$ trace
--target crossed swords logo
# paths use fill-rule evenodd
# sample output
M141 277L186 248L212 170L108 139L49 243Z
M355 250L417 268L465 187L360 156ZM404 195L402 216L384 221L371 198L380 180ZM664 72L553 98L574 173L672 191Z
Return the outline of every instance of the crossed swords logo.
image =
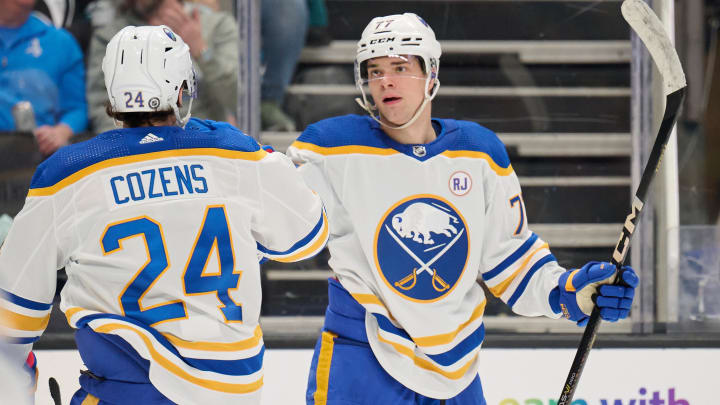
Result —
M403 290L409 290L413 288L417 281L417 277L420 273L425 272L429 273L432 277L431 284L434 289L439 292L443 292L450 288L450 285L441 278L437 273L436 269L429 267L443 256L458 240L464 232L462 228L453 239L439 252L430 260L427 263L422 260L411 250L405 245L399 237L395 235L389 227L385 225L386 230L404 251L420 265L420 268L415 268L404 278L394 283L395 286Z

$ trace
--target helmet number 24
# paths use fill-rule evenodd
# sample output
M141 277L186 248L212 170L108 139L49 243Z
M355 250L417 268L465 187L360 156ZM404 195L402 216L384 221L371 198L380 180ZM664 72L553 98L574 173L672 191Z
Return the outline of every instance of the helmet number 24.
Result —
M144 103L143 96L141 91L139 91L133 99L133 93L131 92L124 92L123 94L126 98L125 103L127 108L144 107Z

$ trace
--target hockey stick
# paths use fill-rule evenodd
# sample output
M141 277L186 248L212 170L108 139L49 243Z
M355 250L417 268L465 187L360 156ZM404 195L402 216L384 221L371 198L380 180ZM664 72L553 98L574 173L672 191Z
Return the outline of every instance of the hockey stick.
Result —
M49 389L52 400L53 398L54 405L61 405L60 390L59 385L56 380L52 377L50 377L48 381L49 385Z
M666 104L663 119L639 185L632 203L631 212L626 218L620 237L612 256L611 263L620 269L625 260L631 238L646 200L648 190L660 163L685 94L686 80L677 54L661 22L643 0L625 0L621 7L623 16L647 48L663 79L663 90L666 97ZM597 305L593 310L585 329L557 405L570 405L590 350L595 340L601 317ZM616 283L622 282L616 278Z

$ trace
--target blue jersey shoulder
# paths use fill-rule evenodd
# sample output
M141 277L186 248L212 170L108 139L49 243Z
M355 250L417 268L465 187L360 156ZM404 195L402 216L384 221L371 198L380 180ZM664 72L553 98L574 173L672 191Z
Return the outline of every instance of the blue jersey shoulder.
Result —
M255 139L247 135L232 125L226 122L191 118L187 124L184 133L181 133L178 138L179 142L178 149L182 149L194 147L216 148L248 152L253 152L259 150L260 146ZM205 145L203 146L192 146L194 145Z
M69 145L60 149L45 161L39 165L32 179L30 188L39 188L51 186L74 173L93 165L111 159L163 151L183 149L211 148L247 152L254 152L260 150L260 146L253 138L246 135L231 125L221 122L193 120L192 126L190 121L185 129L170 126L162 127L145 127L118 129L105 132L89 140Z
M486 153L495 163L504 168L510 167L510 160L504 144L494 132L474 122L455 120L442 120L446 125L446 127L453 127L457 133L455 137L455 142L447 148L450 150L465 150Z
M308 126L303 132L297 140L301 142L309 143L321 147L332 147L356 145L383 148L389 147L382 140L378 133L381 130L374 120L368 116L354 115L345 115L322 120Z

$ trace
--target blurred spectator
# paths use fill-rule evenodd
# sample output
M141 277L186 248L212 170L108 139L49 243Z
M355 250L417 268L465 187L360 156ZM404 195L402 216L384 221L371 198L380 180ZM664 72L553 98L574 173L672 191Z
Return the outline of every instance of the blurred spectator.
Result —
M213 10L214 11L221 11L221 7L219 1L217 0L188 0L191 2L203 5ZM230 12L231 9L226 10Z
M70 32L78 43L84 55L88 49L91 32L91 26L89 18L89 11L99 0L37 0L34 9L34 14L41 14L57 28L63 28Z
M261 122L263 130L276 131L295 131L295 122L282 109L286 89L289 84L303 48L308 27L308 7L307 0L262 0L261 7L261 17L262 57L265 70L262 81L261 92Z
M85 99L84 66L82 53L76 41L67 31L53 27L51 23L31 14L36 0L0 0L0 85L0 131L33 130L39 149L43 154L48 155L67 143L74 133L84 131L87 126L87 104ZM22 124L16 121L23 112Z
M193 101L192 110L193 116L220 121L235 123L235 116L237 99L238 47L238 30L235 20L230 14L215 11L210 7L197 3L189 3L185 4L178 0L124 0L109 23L95 30L91 40L88 67L88 100L91 106L90 113L93 130L98 133L115 128L112 120L105 113L105 104L107 97L101 67L107 44L114 34L124 27L130 25L156 25L165 24L182 37L189 46L198 81L197 100Z
M309 28L306 43L309 46L324 46L329 45L332 40L332 38L328 28L329 24L328 16L328 12L325 0L307 0L309 11Z

